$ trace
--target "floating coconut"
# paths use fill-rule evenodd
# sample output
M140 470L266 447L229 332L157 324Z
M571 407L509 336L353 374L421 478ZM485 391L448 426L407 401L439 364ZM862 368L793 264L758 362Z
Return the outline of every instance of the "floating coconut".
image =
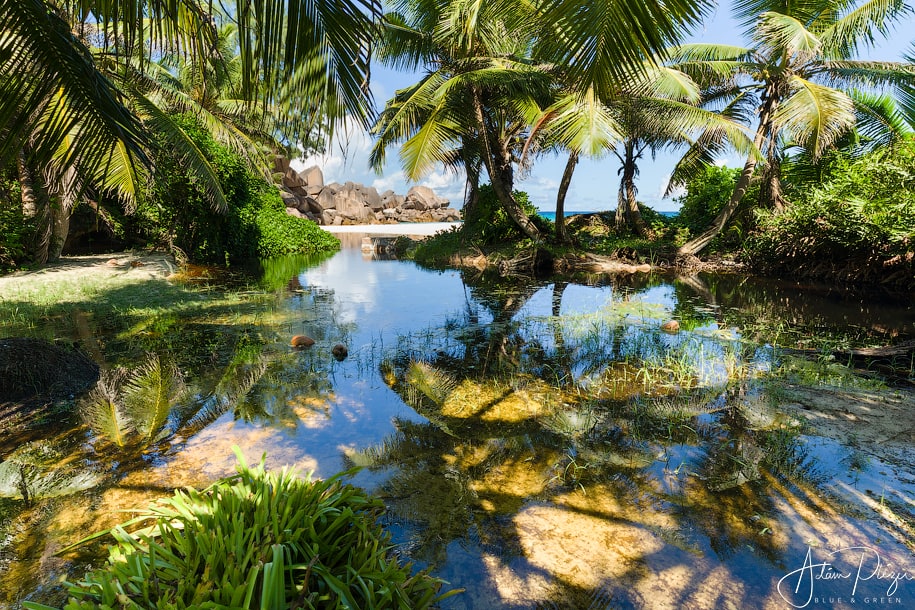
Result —
M315 340L305 335L296 335L292 337L290 342L291 346L295 348L303 348L312 346L315 342Z
M675 320L669 320L661 325L661 330L665 332L671 333L675 333L679 332L680 328L679 322Z
M332 351L333 357L339 361L343 360L348 356L348 352L347 347L339 343L333 346Z

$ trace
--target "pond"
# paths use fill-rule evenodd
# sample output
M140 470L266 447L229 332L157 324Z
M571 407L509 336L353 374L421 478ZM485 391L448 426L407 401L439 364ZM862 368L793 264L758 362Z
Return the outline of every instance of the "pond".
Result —
M915 606L915 402L911 356L882 361L843 356L853 347L894 343L915 336L915 310L909 300L878 302L875 298L733 275L528 278L494 277L451 270L434 271L360 252L357 234L335 256L267 261L256 275L235 276L195 290L156 287L158 298L175 298L172 306L147 311L139 304L92 312L86 302L5 321L0 333L78 339L107 372L91 398L67 402L0 448L0 607L16 608L23 599L62 604L61 578L75 579L98 558L99 545L56 556L63 547L130 516L122 513L186 485L202 487L234 471L234 445L253 463L265 455L269 468L289 464L323 477L358 466L351 480L381 497L389 509L384 518L399 555L465 591L443 602L445 608L742 608ZM154 377L169 391L165 407L135 398ZM299 349L289 346L293 335L312 336L315 345ZM103 406L119 399L129 406L120 415Z

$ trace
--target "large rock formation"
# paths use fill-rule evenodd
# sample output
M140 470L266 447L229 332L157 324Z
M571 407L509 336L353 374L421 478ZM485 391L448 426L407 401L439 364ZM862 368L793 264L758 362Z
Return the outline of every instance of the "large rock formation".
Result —
M386 224L404 222L447 222L461 220L460 210L449 207L451 202L440 197L430 188L423 186L413 186L405 197L388 190L381 194L373 187L351 182L344 184L332 183L325 185L321 169L314 165L298 173L289 166L289 159L277 158L274 167L282 198L290 215L307 218L321 225Z

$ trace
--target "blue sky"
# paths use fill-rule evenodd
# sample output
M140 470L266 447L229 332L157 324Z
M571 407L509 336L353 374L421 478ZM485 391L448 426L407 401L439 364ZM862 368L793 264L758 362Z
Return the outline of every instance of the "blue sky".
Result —
M317 163L324 169L326 183L352 181L375 186L380 192L389 188L404 194L412 184L405 181L399 167L397 150L389 149L387 163L381 176L368 168L368 154L372 144L370 137L360 129L350 125L341 130L326 155L298 162L299 168ZM618 173L619 165L614 156L608 156L601 160L582 160L576 169L566 201L566 211L593 211L615 209L619 178ZM541 210L550 211L555 210L555 196L566 160L565 154L538 158L529 175L516 180L516 188L527 191L533 201ZM660 211L677 210L679 205L673 199L661 197L676 160L675 153L661 153L656 159L646 158L640 164L640 175L637 181L640 200ZM697 41L744 44L738 25L731 19L728 3L722 3L690 41ZM417 75L397 72L376 65L373 69L371 87L377 104L380 109L396 90L415 82ZM911 19L897 26L893 36L865 55L869 59L899 60L903 52L908 49L913 38L910 32L915 21ZM418 182L434 189L439 194L450 199L455 207L460 207L463 195L464 177L439 169ZM732 167L740 167L743 160L733 153L720 161Z

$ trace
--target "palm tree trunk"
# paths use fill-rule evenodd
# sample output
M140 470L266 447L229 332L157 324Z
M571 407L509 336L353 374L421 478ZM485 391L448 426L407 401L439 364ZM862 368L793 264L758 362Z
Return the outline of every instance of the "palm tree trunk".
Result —
M778 103L778 99L773 96L766 99L760 112L760 122L754 140L755 151L750 152L729 201L720 212L709 229L686 243L678 249L678 256L694 256L708 246L722 231L737 209L750 184L752 176L757 164L754 152L761 150L770 131L770 118Z
M638 236L643 237L647 236L647 228L638 207L637 196L637 188L634 181L637 170L636 162L640 153L636 154L634 142L627 141L625 148L626 152L625 157L621 190L624 195L624 199L626 207L626 216L630 226Z
M479 165L470 160L465 159L464 163L466 175L464 201L462 210L463 210L463 219L472 218L476 209L479 199L479 187L480 169Z
M483 107L477 87L471 87L473 107L483 151L483 160L490 178L491 185L504 210L527 236L535 241L539 241L541 237L539 229L534 225L520 206L515 200L512 191L510 157L506 168L504 157L499 162L500 167L496 167L496 159L489 140L489 133L483 112Z
M39 264L44 264L48 259L48 249L51 232L51 217L48 198L37 179L36 174L29 165L24 151L20 151L17 158L18 177L20 185L23 217L26 222L32 225L33 229L27 248L30 258Z
M575 168L579 159L579 153L576 151L571 151L562 176L557 194L555 224L557 242L562 243L566 242L567 238L565 226L564 209L565 200Z
M770 137L764 183L760 193L759 204L764 207L772 207L778 211L784 211L784 201L782 196L782 192L780 176L781 160L777 148L777 144L774 133Z
M76 203L77 195L77 175L75 169L71 167L65 171L60 181L59 190L56 203L51 206L51 233L47 256L48 261L55 261L59 259L69 234L70 218Z

